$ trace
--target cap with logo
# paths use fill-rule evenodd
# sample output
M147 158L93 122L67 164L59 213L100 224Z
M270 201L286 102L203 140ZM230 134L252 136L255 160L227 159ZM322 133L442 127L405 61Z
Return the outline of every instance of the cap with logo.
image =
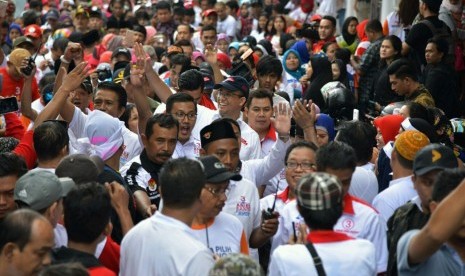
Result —
M31 45L29 46L34 46L34 44L32 40L27 37L23 36L16 38L13 43L13 48L17 48L19 46L24 43Z
M199 159L203 166L206 178L206 182L212 184L221 183L230 180L239 181L243 178L241 175L236 173L230 172L218 158L214 156L206 156Z
M312 211L322 211L331 209L336 206L342 204L342 184L336 176L326 173L318 172L316 173L312 173L305 176L300 179L295 190L297 201L300 206Z
M35 24L31 24L33 25L29 25L24 28L24 36L36 38L41 38L42 36L42 32L41 27Z
M215 15L217 16L218 14L215 9L207 9L209 10L205 10L202 15L202 17L207 17L211 15Z
M16 182L16 186L14 192L14 201L20 201L27 205L32 209L38 211L47 208L60 199L66 196L69 191L74 187L75 183L71 178L59 178L54 174L52 172L44 170L37 170L28 172L24 175Z
M21 48L16 48L18 49L13 50L10 55L9 58L8 63L12 64L14 66L18 73L20 73L21 63L22 65L23 60L30 57L31 56L30 52L26 50Z
M130 61L131 59L131 53L129 49L123 47L119 47L113 51L111 58L113 59L119 55L123 55L129 59Z
M458 162L453 150L444 145L438 144L430 144L423 148L416 154L413 165L413 170L415 174L420 176L430 172L430 171L438 169L454 168L458 167Z
M74 17L78 15L84 14L83 15L88 18L89 18L89 14L82 6L78 6L75 11L74 13Z
M237 139L233 129L230 123L223 120L213 121L210 125L205 126L200 132L201 140L201 145L204 149L206 145L217 140L226 139Z
M418 151L429 144L430 144L428 137L424 134L418 131L412 130L407 130L398 135L395 141L394 145L394 149L404 158L409 161L413 161L415 156Z
M204 90L212 90L214 87L214 81L212 75L208 73L201 71L200 71L203 77L204 81Z
M229 91L230 92L239 91L243 94L245 98L248 98L249 92L249 85L246 79L240 76L230 76L224 80L220 83L215 85L213 89L224 89L226 93L227 92Z
M60 16L59 12L55 9L51 9L46 13L45 18L47 20L49 19L58 20L59 16Z

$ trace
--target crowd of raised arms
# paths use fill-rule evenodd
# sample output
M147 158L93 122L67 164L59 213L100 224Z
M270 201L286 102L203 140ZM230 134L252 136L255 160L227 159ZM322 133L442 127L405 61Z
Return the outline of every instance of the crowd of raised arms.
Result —
M146 276L150 275L171 276L352 275L356 276L393 275L465 276L465 72L465 0L143 0L0 0L0 276ZM387 1L394 7L386 16L380 13Z

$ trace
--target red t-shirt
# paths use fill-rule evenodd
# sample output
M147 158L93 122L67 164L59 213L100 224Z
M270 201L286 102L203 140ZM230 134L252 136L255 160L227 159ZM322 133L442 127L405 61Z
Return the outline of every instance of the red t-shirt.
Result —
M0 91L0 95L4 97L8 97L15 96L20 103L24 82L24 78L17 80L13 79L7 72L7 67L2 67L4 68L0 68L0 73L3 77L2 84L2 90ZM40 97L37 81L35 77L33 77L32 86L32 102Z

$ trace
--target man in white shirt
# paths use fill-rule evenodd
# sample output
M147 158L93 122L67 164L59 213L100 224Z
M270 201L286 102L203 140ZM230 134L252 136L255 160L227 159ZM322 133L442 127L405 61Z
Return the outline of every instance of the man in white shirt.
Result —
M311 231L306 237L306 245L301 244L280 246L272 253L269 275L289 275L290 270L295 275L322 275L317 271L322 270L328 275L337 275L343 271L348 275L376 275L375 249L372 243L366 240L355 239L344 233L334 232L333 227L342 215L344 194L342 185L336 176L326 173L312 173L301 178L296 188L297 208L300 214ZM316 261L319 256L320 264Z
M236 25L237 23L233 16L227 14L226 9L226 4L223 2L217 2L215 5L215 9L218 15L217 29L218 33L223 33L229 36L230 40L232 41L235 39L236 35Z
M243 77L237 76L232 76L227 78L219 84L215 85L214 88L219 90L218 97L218 115L214 117L214 119L223 118L230 118L237 121L241 129L241 147L240 156L241 160L257 159L261 157L260 142L258 134L248 125L243 120L241 111L246 102L249 95L249 85Z
M408 201L418 195L414 188L412 180L413 170L413 161L417 152L430 143L428 137L424 134L418 131L412 130L407 130L398 135L394 144L394 147L391 154L391 165L393 173L393 180L390 182L389 187L375 197L373 201L373 206L378 210L385 221L387 222L397 208L403 205Z
M135 226L124 238L121 247L120 275L207 275L214 263L212 252L203 244L194 238L190 226L194 218L200 209L200 194L205 184L205 175L199 162L184 158L168 160L160 174L160 185L162 189L163 209L159 212Z

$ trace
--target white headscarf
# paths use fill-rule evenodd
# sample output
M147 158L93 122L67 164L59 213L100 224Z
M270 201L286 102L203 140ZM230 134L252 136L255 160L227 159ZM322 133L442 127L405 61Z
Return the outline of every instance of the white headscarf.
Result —
M122 127L125 126L123 122L111 116L104 112L98 110L94 110L88 115L84 130L86 137L77 139L77 152L92 155L97 155L105 161L114 155L119 148L123 145Z

